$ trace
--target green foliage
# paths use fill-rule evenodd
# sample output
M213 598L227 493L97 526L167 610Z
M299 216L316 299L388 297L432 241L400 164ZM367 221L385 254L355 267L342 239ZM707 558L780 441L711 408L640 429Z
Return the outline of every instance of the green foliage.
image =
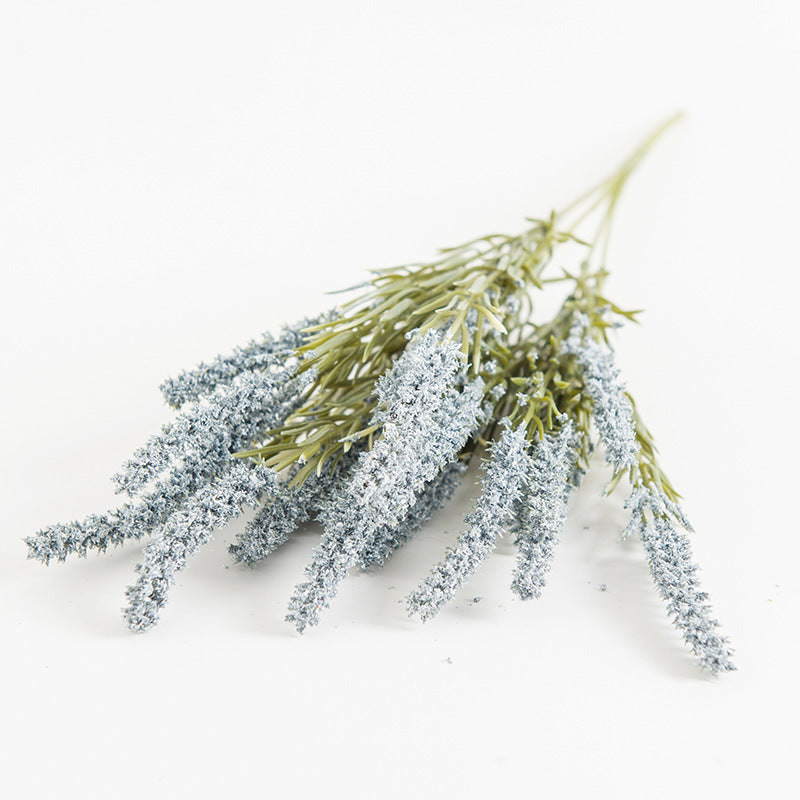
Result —
M618 320L634 320L638 312L622 310L601 292L607 269L592 265L602 244L604 262L610 228L618 198L629 177L653 143L677 118L671 119L652 134L617 171L562 211L543 219L528 219L533 224L520 235L490 234L444 250L430 262L374 271L372 279L328 322L306 329L307 339L297 352L301 360L299 371L313 370L314 378L301 407L279 428L268 431L259 445L236 456L255 458L280 471L300 463L292 482L300 484L311 474L331 467L357 441L364 439L369 449L381 430L372 420L377 405L375 385L406 345L408 336L434 329L446 329L446 339L459 342L469 375L481 375L495 408L487 428L465 457L479 444L492 439L497 421L507 415L515 426L525 424L531 442L559 429L570 418L578 433L583 467L591 454L592 404L575 359L563 346L578 312L590 320L587 335L608 344L608 328ZM653 486L675 500L678 496L658 465L652 438L633 406L640 462L627 472L632 483ZM571 290L556 315L546 323L532 321L537 295L555 284L566 284ZM567 242L584 249L579 271L543 277L556 251ZM591 243L579 238L574 231L594 215L601 219ZM609 491L626 475L616 473Z

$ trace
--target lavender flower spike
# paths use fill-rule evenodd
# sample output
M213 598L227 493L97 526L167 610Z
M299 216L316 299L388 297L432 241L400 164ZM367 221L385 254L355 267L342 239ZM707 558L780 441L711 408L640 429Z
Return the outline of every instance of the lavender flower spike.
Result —
M434 513L445 506L461 482L466 466L462 461L457 460L450 464L418 493L416 500L399 526L393 527L386 525L377 530L373 538L359 555L358 566L365 571L376 569L384 565L394 552L411 538L415 532L428 522Z
M238 374L255 369L264 370L279 366L304 342L303 330L331 318L332 311L313 319L305 319L291 326L285 326L277 339L268 333L263 334L260 340L252 340L243 347L236 347L230 355L217 357L209 363L201 362L195 369L182 371L174 377L165 380L160 388L165 401L174 408L178 408L184 404L210 394L220 385L229 384Z
M482 405L484 383L477 377L459 391L457 385L465 378L460 348L454 342L443 342L440 331L431 331L413 339L377 385L379 409L372 421L383 425L382 435L370 450L361 455L352 477L323 509L320 518L325 527L323 538L306 570L307 581L298 585L290 602L287 618L301 633L309 625L317 624L321 608L328 606L350 568L357 562L359 555L384 525L397 526L407 514L420 490L454 459L483 420Z
M418 613L425 621L435 615L476 570L493 549L497 537L510 522L515 504L525 490L531 466L525 425L512 429L508 420L504 418L505 429L499 439L493 444L482 484L483 494L477 501L475 509L464 519L469 527L459 538L458 544L408 598L409 613Z
M578 313L564 346L566 352L575 355L583 372L587 393L592 398L594 422L605 447L606 460L618 471L636 465L639 451L631 403L625 393L625 385L615 364L610 350L584 335L590 323L585 314Z
M209 482L219 470L215 467L214 471L182 471L166 477L152 490L138 498L135 503L126 503L121 507L101 515L92 514L84 520L50 526L25 539L28 549L28 558L39 560L47 565L52 558L62 563L72 553L84 558L90 548L104 553L111 546L120 546L124 541L143 537L162 524L176 507L183 505L200 484Z
M174 512L166 521L158 537L145 548L143 562L136 567L140 579L125 592L130 602L123 614L131 630L144 631L157 624L160 610L167 601L169 588L174 582L176 573L185 567L189 557L210 540L214 530L234 519L245 505L256 506L260 495L276 480L274 471L259 465L252 466L249 462L233 461L228 472L193 496L185 507Z
M274 495L268 496L254 518L249 521L244 531L237 537L237 541L229 546L228 550L234 561L253 567L286 542L299 525L308 520L310 516L308 506L303 503L299 493L281 486Z
M300 403L303 391L314 377L310 370L294 378L299 359L291 358L279 369L262 372L244 372L227 385L221 385L209 396L196 405L179 413L129 459L113 479L119 492L137 493L166 469L208 469L212 463L220 466L227 460L229 453L248 447L262 430L279 425Z
M268 496L260 509L229 549L234 561L253 567L285 543L295 530L319 511L322 504L328 500L336 487L351 468L358 449L352 448L339 461L333 471L324 470L321 474L311 474L300 487L291 487L284 483L276 488L276 492Z
M660 595L667 603L668 614L697 658L701 666L713 674L736 669L732 661L733 652L727 639L718 632L718 622L712 618L707 592L701 591L697 576L698 568L693 562L688 534L675 524L680 522L672 510L673 503L653 488L637 487L626 505L633 510L630 528L638 530L647 553L652 577Z
M531 462L528 485L521 499L519 515L514 523L515 539L519 552L511 589L522 599L539 598L545 585L545 577L550 568L554 552L566 519L567 505L573 486L571 479L575 469L576 455L574 426L570 420L557 433L548 435L536 445Z
M25 539L29 557L46 563L53 559L63 562L71 553L84 557L89 549L105 551L109 545L118 546L128 539L139 539L163 523L171 513L188 501L191 495L229 469L232 451L248 445L261 429L278 425L299 401L302 390L311 378L305 374L277 388L278 376L247 372L236 378L230 386L218 387L211 399L180 415L176 423L151 440L148 446L160 453L158 463L148 464L141 450L138 460L131 461L124 486L139 495L136 501L101 515L92 514L84 520L50 526Z

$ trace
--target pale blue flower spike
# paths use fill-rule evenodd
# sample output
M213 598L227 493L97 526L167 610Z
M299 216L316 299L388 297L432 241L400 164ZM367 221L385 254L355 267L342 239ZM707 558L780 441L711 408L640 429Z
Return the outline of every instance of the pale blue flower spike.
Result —
M161 525L173 511L180 508L193 494L228 469L232 460L231 452L249 445L260 429L280 424L299 403L304 389L313 378L309 372L280 384L273 374L248 372L238 376L229 386L221 386L202 404L179 414L178 419L150 441L130 463L131 493L136 495L133 501L103 515L90 515L85 520L51 526L26 539L29 557L47 563L51 560L63 561L72 554L84 557L89 549L104 551L110 546L118 546L128 539L139 539ZM147 449L160 453L158 469L147 464L144 454Z
M409 510L404 520L397 526L385 525L379 528L372 539L359 554L358 561L359 568L365 571L378 569L429 520L434 513L445 506L459 486L467 466L462 461L454 461L446 467L417 493L416 500Z
M535 445L531 461L527 485L519 504L519 514L512 525L512 530L519 553L511 587L513 592L522 599L539 598L545 585L546 574L550 570L555 549L566 521L567 507L572 489L577 459L574 427L570 420L557 433L548 435Z
M605 449L606 460L617 472L637 464L639 449L633 417L633 407L625 392L625 385L615 364L611 350L585 335L590 322L584 313L575 314L575 320L564 346L566 352L575 355L583 373L586 386L586 393L592 398L594 423Z
M306 581L298 585L290 602L287 618L301 633L308 625L317 625L321 609L328 606L348 572L359 561L359 555L384 525L399 526L414 503L418 492L455 458L471 436L486 421L482 410L484 383L479 377L465 384L464 366L460 348L452 342L443 342L441 332L430 331L413 339L377 385L379 404L371 422L383 425L382 435L370 451L362 453L351 478L323 509L320 516L325 528L322 540L306 570Z
M113 478L117 491L133 495L141 491L166 470L204 469L213 472L214 468L225 463L230 453L249 447L260 431L280 424L301 403L305 389L311 384L314 376L313 369L296 376L299 359L290 358L282 368L264 371L246 371L235 377L230 384L221 384L206 398L180 412L130 458Z
M231 354L217 357L209 363L202 363L192 370L185 370L164 381L160 387L164 400L175 409L210 394L220 385L228 384L239 374L253 370L267 370L282 366L288 357L305 342L304 329L320 324L333 318L335 309L320 316L303 320L291 326L284 326L279 337L275 338L268 332L263 334L260 340L253 340L243 347L236 347Z
M167 601L170 586L174 583L176 573L185 567L189 557L210 540L215 530L237 517L245 506L255 507L260 497L275 480L275 471L260 465L242 461L232 461L228 470L209 485L199 490L183 507L170 515L157 535L145 548L143 562L137 565L138 581L126 591L130 604L122 611L130 629L141 631L148 629L157 623L160 610Z
M277 485L275 492L266 496L256 515L247 525L234 544L230 545L229 551L234 561L253 567L285 543L294 531L317 514L322 506L351 471L361 447L355 446L343 454L333 469L324 468L319 474L313 473L298 487L289 486L290 480L300 471L300 465L294 465L287 480Z
M697 574L699 569L693 560L689 538L685 528L691 530L681 508L658 490L648 487L636 487L625 504L631 511L631 519L626 532L627 536L635 533L640 536L647 554L651 575L659 594L666 602L669 617L681 633L702 667L714 674L737 669L732 661L733 651L727 639L718 632L719 623L711 617L712 610L708 602L708 594L701 590Z
M460 535L457 546L449 551L432 572L407 599L409 614L417 614L424 620L431 618L447 603L483 562L493 549L497 538L511 522L515 505L525 490L530 469L530 459L524 426L512 430L507 418L500 422L504 429L499 439L491 446L490 457L484 462L485 474L482 483L482 494L477 501L474 509L465 519L468 528Z

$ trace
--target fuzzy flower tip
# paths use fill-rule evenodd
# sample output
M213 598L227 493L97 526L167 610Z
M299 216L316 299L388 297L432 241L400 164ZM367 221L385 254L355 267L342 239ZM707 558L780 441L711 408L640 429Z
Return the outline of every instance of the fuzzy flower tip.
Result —
M652 577L660 596L666 601L668 614L703 668L714 674L735 669L732 659L733 652L727 639L718 632L719 623L711 616L712 610L708 602L708 594L701 590L698 578L698 568L693 561L688 534L680 527L683 513L675 514L676 506L659 492L653 489L638 487L625 505L633 511L628 533L637 532L640 536L647 554Z
M162 525L172 512L181 507L197 492L229 469L233 450L249 445L259 430L279 424L300 401L301 393L310 377L291 378L296 366L290 366L282 382L278 373L245 372L236 377L229 385L219 386L208 400L179 415L178 419L140 449L117 479L118 485L133 496L133 501L102 515L93 514L83 520L51 526L26 539L28 557L47 563L51 560L64 561L70 555L85 556L88 550L104 551L129 539L138 539Z
M522 599L539 598L544 587L546 575L550 569L554 552L566 519L567 505L573 485L570 478L574 475L576 460L574 425L569 421L557 433L547 435L535 447L531 461L527 484L519 505L519 513L513 527L519 553L511 588L514 593Z
M208 486L196 493L186 506L170 515L159 534L145 549L143 562L136 567L140 579L126 591L129 603L123 614L130 628L139 631L146 630L156 624L161 609L167 601L169 588L174 582L176 573L185 567L189 557L210 540L214 531L238 516L244 506L256 506L259 497L274 480L274 472L259 465L253 466L244 462L234 462L227 473Z
M383 425L382 435L370 451L362 453L350 479L323 508L320 517L325 529L322 540L306 570L306 581L298 585L290 602L287 618L301 633L307 626L317 624L320 610L329 605L344 577L384 526L396 527L402 523L423 487L453 460L482 421L483 381L478 377L463 386L464 372L460 348L452 342L443 342L441 332L431 331L412 340L377 386L379 405L372 421Z
M304 343L304 329L331 319L333 311L313 319L305 319L293 325L284 327L279 337L275 338L269 333L264 333L260 340L253 340L244 346L235 348L231 354L219 356L208 363L202 362L193 370L185 370L163 382L160 389L165 400L171 407L176 408L210 394L219 386L228 384L240 374L254 370L266 371L282 365L292 353Z
M594 421L605 450L607 460L617 471L636 465L639 450L631 403L625 392L625 386L618 369L614 363L611 351L585 335L590 322L584 314L577 314L569 336L564 345L565 352L575 355L583 373L587 392L592 399Z
M231 382L217 387L211 395L192 407L180 413L132 456L114 478L118 492L126 492L132 495L142 490L166 470L209 470L225 462L231 452L248 447L260 431L280 424L299 405L302 394L313 378L308 372L296 378L297 359L290 359L282 368L265 371L248 371L236 376Z
M479 567L493 549L497 538L511 519L515 504L525 489L530 471L530 459L524 426L513 430L507 420L503 420L504 430L499 439L493 444L482 483L482 494L476 503L475 509L464 519L468 527L461 535L457 544L434 569L431 574L407 599L409 614L418 614L424 621L434 616Z

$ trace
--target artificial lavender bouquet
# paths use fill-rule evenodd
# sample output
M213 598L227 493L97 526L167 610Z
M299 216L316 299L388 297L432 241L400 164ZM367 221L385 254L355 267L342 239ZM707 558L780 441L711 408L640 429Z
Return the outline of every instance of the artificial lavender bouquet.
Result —
M565 519L571 493L579 486L598 444L614 472L606 493L627 482L630 520L622 536L638 536L646 550L653 579L672 619L701 665L713 673L733 669L730 651L699 585L688 536L691 527L679 505L679 497L657 463L655 447L615 366L607 331L636 315L615 305L603 294L605 254L613 211L626 180L667 122L612 175L563 211L535 220L521 235L488 235L444 251L432 262L379 271L344 304L315 319L306 319L164 382L161 392L178 414L127 461L113 481L130 500L109 513L46 528L26 540L29 557L47 563L150 535L123 613L131 629L144 631L156 624L176 574L215 531L251 506L257 511L229 550L234 561L253 566L284 543L300 525L315 517L325 533L289 603L287 619L301 632L318 623L350 569L377 570L450 499L472 461L482 462L481 490L456 544L407 597L409 612L426 620L436 614L473 575L505 532L512 536L518 551L511 587L522 600L541 596ZM553 319L533 321L537 293L562 286L567 295ZM567 243L582 252L576 270L547 274L555 252ZM593 215L601 221L590 242L575 233Z

